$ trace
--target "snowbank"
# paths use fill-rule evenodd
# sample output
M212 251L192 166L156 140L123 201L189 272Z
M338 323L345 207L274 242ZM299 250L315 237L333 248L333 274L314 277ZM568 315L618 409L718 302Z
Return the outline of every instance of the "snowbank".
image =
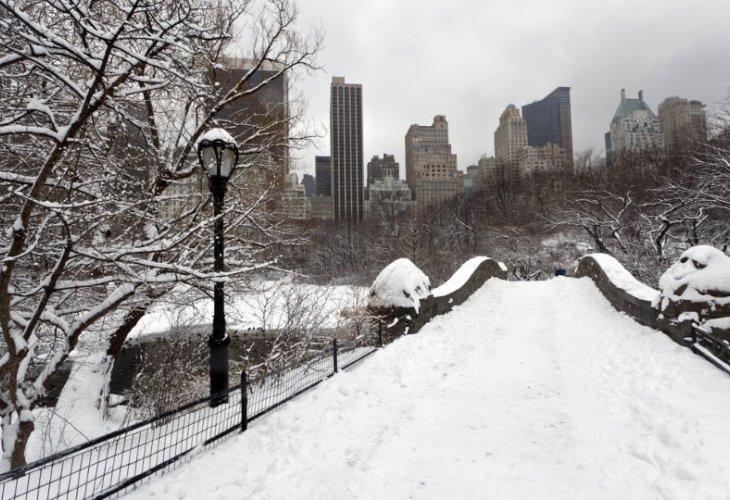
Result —
M631 295L641 300L654 301L660 292L640 282L629 272L613 257L609 255L601 253L587 255L597 262L613 285L625 291Z
M368 306L374 308L386 308L395 307L414 308L418 313L420 306L420 301L430 295L431 288L429 278L407 258L400 258L385 267L378 276L371 287Z
M451 294L463 286L473 274L482 262L486 261L488 257L474 257L463 264L452 276L449 280L438 288L434 289L432 293L434 297L439 297Z

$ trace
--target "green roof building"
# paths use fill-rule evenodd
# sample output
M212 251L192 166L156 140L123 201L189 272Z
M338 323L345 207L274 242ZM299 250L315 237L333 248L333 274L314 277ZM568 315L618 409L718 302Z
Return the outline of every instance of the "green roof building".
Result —
M638 153L658 151L664 151L664 141L659 119L645 102L643 98L643 91L639 91L637 99L627 98L624 88L621 92L621 99L610 125L610 129L606 136L607 159L612 160L628 153Z

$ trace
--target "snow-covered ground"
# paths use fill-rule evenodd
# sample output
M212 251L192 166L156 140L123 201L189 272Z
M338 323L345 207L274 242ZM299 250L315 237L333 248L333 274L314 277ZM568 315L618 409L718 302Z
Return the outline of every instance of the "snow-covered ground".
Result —
M557 278L546 282L508 282L492 279L468 301L448 315L437 317L416 335L401 338L354 369L333 378L274 413L252 424L247 432L200 454L188 463L132 493L131 498L304 498L309 499L500 498L721 499L730 496L730 397L730 377L660 334L616 313L588 279Z
M36 431L31 435L26 454L29 461L37 460L133 423L132 416L126 412L126 406L111 408L105 418L100 407L100 397L110 369L105 360L105 337L97 334L86 334L69 358L75 363L72 373L60 396L55 408L39 407L34 412ZM277 328L298 320L298 325L309 329L334 328L343 320L342 311L364 306L367 299L367 288L346 286L324 286L294 283L289 278L273 281L263 281L252 284L246 293L230 293L227 298L226 315L229 328ZM180 332L186 331L186 327L211 325L213 304L211 298L183 287L179 289L155 303L130 334L130 339L152 334L168 332L175 328Z

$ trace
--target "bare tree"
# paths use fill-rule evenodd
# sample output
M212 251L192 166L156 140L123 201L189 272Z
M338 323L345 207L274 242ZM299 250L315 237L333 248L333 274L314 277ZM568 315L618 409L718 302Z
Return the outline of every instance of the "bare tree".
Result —
M611 241L621 250L626 252L626 245L624 241L624 233L629 223L630 209L634 208L631 193L627 191L622 194L616 194L604 189L594 189L580 192L578 197L568 202L568 207L558 211L551 222L551 226L556 229L571 227L583 230L593 241L600 252L612 254Z
M292 27L297 13L288 0L235 1L231 0L184 0L180 2L131 0L37 1L0 0L0 156L0 177L4 188L0 196L2 265L0 269L0 326L4 341L0 361L0 411L3 439L3 468L23 466L27 441L34 428L33 414L49 378L89 330L97 327L101 320L118 327L109 338L109 352L118 347L152 301L181 282L207 290L212 280L229 279L275 263L270 227L259 214L268 195L247 191L233 181L232 195L240 198L225 213L229 235L238 238L229 248L228 269L219 275L211 272L209 200L194 159L195 142L229 104L255 94L297 68L312 69L320 38L303 39ZM217 89L209 69L218 67L239 25L249 27L240 38L249 66L224 93ZM250 175L271 149L267 127L259 127L243 145L243 166L239 176ZM275 69L256 81L265 64ZM173 189L183 184L192 185L194 189Z

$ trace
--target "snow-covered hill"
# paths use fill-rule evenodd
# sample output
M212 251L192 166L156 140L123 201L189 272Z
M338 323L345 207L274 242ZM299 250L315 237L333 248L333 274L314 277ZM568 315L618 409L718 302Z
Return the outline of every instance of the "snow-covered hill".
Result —
M614 311L589 280L560 278L545 282L506 282L492 279L467 302L448 315L437 317L417 335L404 337L373 356L352 372L342 373L249 428L248 432L197 456L191 462L132 493L135 498L359 498L395 499L414 498L678 498L727 498L730 493L730 426L726 425L730 414L730 377L657 332L641 326Z

